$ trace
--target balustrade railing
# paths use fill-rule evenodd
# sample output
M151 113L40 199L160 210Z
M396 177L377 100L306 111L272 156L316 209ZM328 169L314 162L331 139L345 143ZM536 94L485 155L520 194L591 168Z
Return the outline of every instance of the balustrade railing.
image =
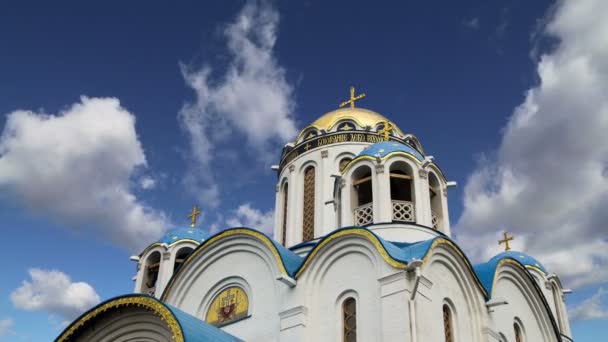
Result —
M354 210L354 217L355 225L366 225L372 223L373 223L373 203L369 203L358 207Z
M392 218L394 221L398 221L415 222L415 206L413 202L405 201L392 200L392 212L393 210Z
M437 229L439 229L441 223L441 219L435 212L431 212L432 216L432 228Z

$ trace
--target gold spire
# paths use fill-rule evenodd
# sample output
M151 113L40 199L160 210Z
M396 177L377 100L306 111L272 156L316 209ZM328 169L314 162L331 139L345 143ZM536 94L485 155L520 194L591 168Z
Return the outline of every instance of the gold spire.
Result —
M350 108L355 108L355 101L361 99L366 96L364 93L355 96L355 89L352 85L350 88L350 100L342 102L339 106L341 108L347 105L348 104L350 104Z
M511 249L508 242L514 240L514 235L513 235L509 237L506 231L503 234L504 238L503 240L499 240L498 243L500 245L504 243L505 245L505 251L509 251Z
M389 136L391 131L397 127L386 119L384 122L383 128L377 132L381 135L383 136L385 141L389 141Z
M201 212L197 207L196 205L195 205L191 214L187 216L187 217L191 219L191 227L194 227L196 223L196 219L199 214L201 214Z

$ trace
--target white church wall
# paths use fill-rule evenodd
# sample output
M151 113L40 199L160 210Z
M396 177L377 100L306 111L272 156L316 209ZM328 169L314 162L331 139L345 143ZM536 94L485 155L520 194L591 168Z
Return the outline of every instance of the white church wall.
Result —
M476 282L474 275L460 255L451 247L441 244L434 248L422 267L422 275L427 278L431 285L421 288L416 297L416 328L417 341L444 341L443 316L443 305L448 304L452 311L453 318L454 336L456 342L483 341L482 332L486 319L485 301L482 293Z
M244 235L238 235L234 238L225 238L215 244L209 246L192 258L180 273L175 278L165 297L165 302L175 306L200 319L205 320L208 309L215 295L228 286L235 285L242 287L249 299L249 317L226 325L222 329L234 335L247 341L277 341L280 327L279 318L280 305L284 300L288 286L276 280L280 270L273 254L266 245L255 238Z
M344 300L350 296L356 299L357 315L357 340L366 341L376 341L383 330L383 322L387 327L387 333L401 330L396 325L404 325L398 313L393 316L383 317L383 303L381 299L381 288L379 280L397 271L384 261L374 245L366 238L350 236L344 239L338 238L323 247L312 260L300 277L296 289L298 298L304 301L308 311L308 320L311 326L305 333L304 341L342 341L343 326L342 319L342 305ZM402 293L400 298L397 294L391 298L396 300L405 296L403 289L390 294Z
M515 341L515 333L513 325L516 319L520 321L525 335L525 341L556 341L555 333L546 309L543 304L540 296L534 288L529 278L520 267L509 263L503 263L498 268L495 277L495 282L492 296L495 298L503 298L507 300L509 304L493 307L490 316L491 324L495 332L504 334L509 341Z
M409 242L417 242L431 239L440 235L438 232L432 229L405 223L390 223L388 224L381 224L368 226L369 229L379 236L388 241Z

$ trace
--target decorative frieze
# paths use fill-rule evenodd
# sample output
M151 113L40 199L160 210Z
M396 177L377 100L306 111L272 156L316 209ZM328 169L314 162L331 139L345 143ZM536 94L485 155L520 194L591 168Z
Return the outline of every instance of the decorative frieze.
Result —
M428 171L423 169L420 169L419 171L419 175L421 179L427 179L428 177Z

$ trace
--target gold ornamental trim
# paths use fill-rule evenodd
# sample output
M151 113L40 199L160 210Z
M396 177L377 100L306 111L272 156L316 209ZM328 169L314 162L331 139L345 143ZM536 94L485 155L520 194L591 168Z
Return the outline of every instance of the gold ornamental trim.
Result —
M165 301L167 296L170 292L177 278L184 273L190 263L200 254L210 246L222 239L236 235L248 235L254 237L267 246L273 255L282 274L288 276L289 276L282 259L276 247L267 236L262 233L256 231L248 228L236 228L234 229L226 230L205 241L191 253L181 266L178 271L170 280L162 294L161 300Z
M178 342L184 342L184 338L181 327L174 315L167 307L154 298L143 296L134 296L132 297L123 297L109 301L96 307L82 316L76 321L70 325L68 329L63 332L57 339L56 342L67 342L77 331L85 326L88 322L109 310L121 307L135 306L144 308L151 311L167 324L172 334L173 341Z
M296 273L296 278L298 278L324 246L336 239L348 235L355 235L364 237L374 245L384 260L390 265L399 269L404 269L407 267L407 263L401 262L391 257L379 240L376 235L365 229L355 228L351 229L346 229L333 234L320 242L307 257L304 263Z

